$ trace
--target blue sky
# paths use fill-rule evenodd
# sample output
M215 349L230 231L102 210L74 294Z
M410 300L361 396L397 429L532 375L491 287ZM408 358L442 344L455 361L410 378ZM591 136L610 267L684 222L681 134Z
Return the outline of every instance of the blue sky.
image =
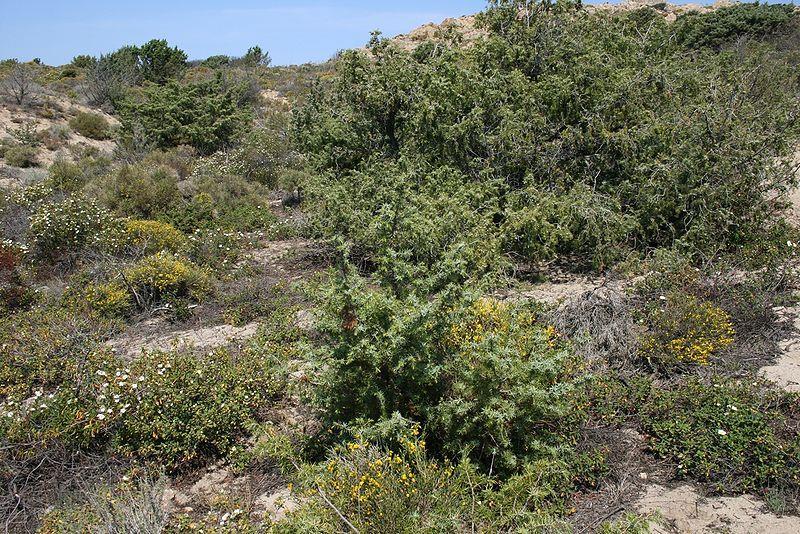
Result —
M94 55L114 50L125 44L140 44L151 38L163 38L185 50L191 59L200 59L216 54L242 55L250 45L258 44L270 52L275 64L289 64L325 60L340 49L361 46L367 42L370 30L379 29L386 35L403 33L427 22L438 22L445 18L478 12L486 6L485 0L408 0L395 2L360 0L331 1L313 0L288 1L284 0L139 0L135 1L121 0L0 0L0 59L14 57L26 61L38 56L47 64L57 65L67 63L77 54L86 53Z

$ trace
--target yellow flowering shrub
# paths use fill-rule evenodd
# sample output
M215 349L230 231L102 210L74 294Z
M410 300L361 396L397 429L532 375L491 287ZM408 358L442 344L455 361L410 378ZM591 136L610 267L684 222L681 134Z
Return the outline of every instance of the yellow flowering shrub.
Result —
M661 298L660 305L650 310L648 314L648 333L643 339L640 349L642 356L649 361L665 365L709 365L710 357L733 344L735 332L729 315L723 310L709 302L702 301L693 296L675 293Z
M129 220L125 222L123 231L124 243L127 248L147 254L152 254L162 251L178 253L186 248L188 241L183 233L170 224L161 221L145 220Z
M206 273L200 268L191 262L165 252L160 252L144 259L124 271L124 278L132 291L135 291L134 297L140 305L156 303L171 298L186 298L197 301L210 291L210 282Z
M460 492L463 474L457 466L444 462L440 462L427 458L424 440L413 429L408 435L400 440L399 448L395 451L379 447L359 437L342 447L323 464L324 468L315 478L306 493L309 498L324 494L362 532L382 532L389 525L408 524L409 518L414 514L416 526L434 523L427 515L435 515L429 500L435 498L445 501L465 499L466 495Z
M496 299L484 297L476 300L468 310L466 316L459 322L451 326L446 342L452 347L463 347L471 343L480 343L488 333L499 333L508 332L511 321L511 314L507 304Z
M110 317L118 317L126 315L130 310L133 304L132 298L128 290L122 285L116 282L112 282L105 284L91 285L87 287L85 294L85 303L93 310L103 316Z

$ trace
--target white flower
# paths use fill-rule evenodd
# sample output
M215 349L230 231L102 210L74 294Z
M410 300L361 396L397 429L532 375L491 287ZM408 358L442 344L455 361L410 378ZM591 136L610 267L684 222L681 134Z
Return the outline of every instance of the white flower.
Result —
M717 432L720 436L726 436L727 434L727 432L726 431L722 429L718 429Z
M105 417L106 416L102 413L101 413L96 417L100 420L103 420Z

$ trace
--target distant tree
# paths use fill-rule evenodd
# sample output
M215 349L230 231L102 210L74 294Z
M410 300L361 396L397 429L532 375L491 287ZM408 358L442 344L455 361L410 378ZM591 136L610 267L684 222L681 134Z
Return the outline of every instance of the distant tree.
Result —
M95 60L87 72L85 84L83 88L84 93L91 104L98 106L108 106L115 107L123 98L127 88L141 83L143 79L140 67L139 48L131 45L127 45L107 55L101 55L99 59Z
M213 55L202 61L201 66L214 69L225 67L231 65L231 57L226 55Z
M149 81L160 84L164 84L169 80L178 76L187 67L187 54L183 51L176 47L171 48L166 40L153 39L141 46L138 50L139 65L143 79Z
M271 63L271 59L268 53L263 51L260 46L257 45L250 48L242 59L245 64L249 66L269 66Z
M252 117L249 104L243 101L248 88L245 83L230 83L218 72L216 78L191 84L182 84L174 80L162 85L150 85L143 88L137 98L127 100L119 107L124 138L137 134L144 136L149 145L165 148L189 144L205 154L213 152L227 144L245 129Z
M14 61L11 69L7 76L0 83L0 89L2 93L11 98L20 106L30 101L40 89L38 85L35 81L35 75L34 68L30 65Z
M88 55L78 55L73 58L71 62L71 66L78 68L84 69L88 69L92 67L97 63L97 59L95 57Z

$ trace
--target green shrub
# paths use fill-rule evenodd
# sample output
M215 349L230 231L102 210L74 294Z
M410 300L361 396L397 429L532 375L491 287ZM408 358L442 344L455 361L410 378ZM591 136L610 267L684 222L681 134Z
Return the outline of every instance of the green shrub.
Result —
M120 421L114 440L118 447L133 454L158 460L168 468L184 467L202 460L225 454L246 431L248 425L261 407L278 393L282 384L275 376L271 360L261 357L236 358L223 351L216 351L202 356L179 354L156 354L143 356L131 369L130 377L139 384L134 395L124 384L120 386L120 395L124 391L131 406L130 414L108 415ZM103 395L102 389L98 389L96 394Z
M46 182L55 189L68 193L74 193L80 190L89 182L108 173L111 165L110 159L102 155L90 154L78 154L75 162L59 158L49 167L49 175Z
M352 244L351 253L353 258L377 269L382 282L398 288L447 276L455 269L462 273L489 274L502 271L507 265L495 232L491 213L481 209L490 199L491 186L480 184L469 187L459 183L459 175L448 168L425 173L417 173L392 165L379 165L366 171L340 175L320 174L304 185L306 200L312 212L311 226L314 231L325 237L343 238Z
M6 128L6 130L17 143L25 146L34 147L39 146L40 142L37 127L36 121L32 120L26 120L14 128Z
M177 228L184 232L193 232L198 229L211 227L214 220L215 212L215 206L214 199L208 193L200 193L195 195L187 202L183 203L176 207L167 215L167 219Z
M68 192L74 192L80 189L83 185L84 178L82 170L78 164L62 159L58 159L49 167L49 180L53 187Z
M690 12L679 17L674 23L673 30L679 44L684 47L693 49L706 48L715 48L732 43L737 39L743 37L759 38L776 32L796 16L795 6L791 4L769 4L753 3L742 3L718 8L706 13L694 13Z
M553 193L533 188L522 189L511 197L512 206L508 208L508 218L503 229L506 250L512 251L531 261L542 261L561 255L569 255L591 263L602 270L603 266L621 258L626 248L628 237L636 228L635 221L621 213L621 208L615 199L595 192L581 184L566 192Z
M189 257L199 265L216 270L226 270L239 260L240 253L249 242L241 233L217 228L199 229L189 236L190 246Z
M571 262L589 257L598 269L634 250L679 246L698 259L735 251L764 239L774 218L774 203L796 180L792 169L774 163L792 154L799 131L795 120L794 61L771 45L750 43L736 50L695 52L673 45L671 27L652 10L621 14L586 9L578 2L503 1L493 2L477 22L488 34L469 48L446 42L409 53L387 41L376 41L367 53L355 51L342 54L331 79L316 85L304 105L295 111L295 136L315 175L303 188L315 228L323 235L341 237L353 244L352 254L373 270L389 264L399 282L438 270L455 248L464 256L508 256L528 264L558 256ZM487 262L465 263L470 271L480 275ZM792 7L768 8L763 12L785 12Z
M468 525L480 532L568 531L566 523L558 518L558 506L563 491L573 485L568 467L546 462L531 465L520 474L501 481L488 477L463 457L457 463L435 460L428 453L425 441L412 429L400 433L395 443L375 442L359 437L333 449L325 462L317 465L304 465L299 474L296 495L305 497L300 507L274 526L276 532L293 532L309 530L331 532L343 529L345 524L324 499L328 500L359 532L460 532Z
M134 309L133 298L128 289L122 284L115 282L105 284L89 285L85 290L82 303L102 317L115 318L125 317Z
M71 61L70 65L76 68L85 69L91 68L95 64L97 60L93 57L89 55L76 55Z
M210 290L210 283L205 272L192 263L165 252L159 252L144 259L124 271L124 282L128 287L139 306L147 306L166 301L177 299L186 299L199 302Z
M156 461L170 470L200 464L224 454L242 437L260 409L265 409L280 391L283 383L276 371L276 363L271 352L254 352L238 359L222 350L202 355L163 353L144 354L125 367L107 356L98 353L86 362L73 355L64 369L58 369L63 379L55 389L39 389L32 404L5 403L4 408L13 414L0 420L0 438L12 443L29 443L25 440L57 439L70 449L96 447L108 444L120 452Z
M551 446L568 443L570 431L567 424L571 409L566 397L572 386L568 363L571 355L553 336L552 330L535 323L531 311L490 300L466 301L447 293L425 301L412 296L401 300L381 292L340 287L328 308L329 314L323 324L328 328L334 342L325 361L328 368L317 392L319 402L331 420L348 423L360 418L375 421L388 418L395 413L423 424L432 439L433 449L456 456L465 450L483 466L493 465L495 472L513 472L525 461L549 456Z
M192 172L196 165L196 150L190 146L182 145L177 147L165 150L154 150L148 153L142 161L143 164L155 167L159 166L169 168L173 170L181 180L186 179Z
M10 148L14 146L8 139L4 138L0 140L0 158L5 158L5 155Z
M24 307L32 302L34 297L34 292L23 277L22 272L22 265L25 253L25 248L9 240L0 240L0 317Z
M110 134L110 126L107 120L101 115L96 113L80 111L74 117L70 119L69 124L71 128L82 136L97 140L104 140L109 138Z
M170 48L166 40L153 39L138 48L139 63L142 76L144 80L160 84L166 83L167 81L180 75L186 67L187 56L185 52L175 47Z
M88 363L100 359L95 353L101 342L115 329L115 323L87 314L76 314L66 308L36 307L29 310L18 312L0 321L0 398L21 401L32 396L36 387L51 389L65 383L80 383L92 372Z
M198 163L197 173L203 175L239 175L250 181L255 181L273 188L279 185L279 177L289 169L298 167L302 161L292 145L290 131L290 114L283 112L272 112L262 119L260 127L245 134L239 146L224 154L217 154L201 159Z
M165 214L179 203L180 196L177 186L177 180L171 170L165 167L150 167L143 164L138 165L124 165L112 173L87 184L87 193L100 199L103 205L120 215L142 219L155 219Z
M164 218L184 232L189 233L199 229L219 228L229 231L248 232L268 229L275 224L276 218L268 208L269 202L268 190L262 185L248 181L240 176L228 175L205 174L205 170L196 170L183 185L182 190L185 197L191 197L175 207Z
M30 146L11 146L5 150L4 158L9 166L15 167L26 168L38 166L39 162L37 158L38 154L38 150L34 147Z
M126 102L121 111L123 135L131 135L137 130L142 132L148 141L161 148L167 148L182 145L191 145L203 153L210 153L226 145L246 127L250 119L249 107L242 102L246 87L242 85L230 85L220 76L211 80L185 85L172 81L163 86L155 85L142 88L140 97Z

